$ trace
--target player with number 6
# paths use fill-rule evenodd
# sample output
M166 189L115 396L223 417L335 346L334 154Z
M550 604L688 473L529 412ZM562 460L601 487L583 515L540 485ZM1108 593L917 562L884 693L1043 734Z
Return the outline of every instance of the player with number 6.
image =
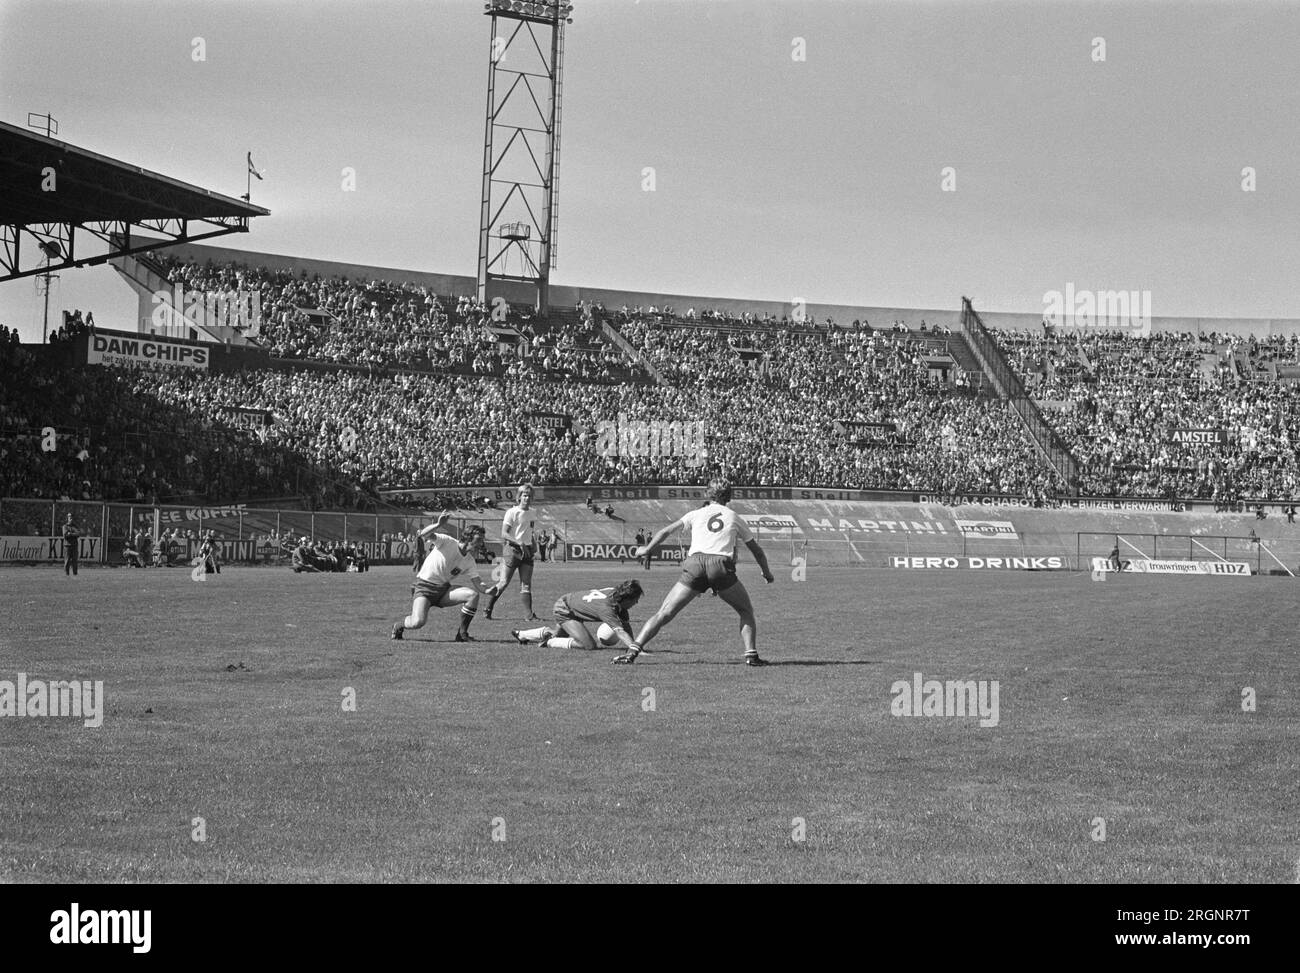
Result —
M684 529L690 532L691 542L681 576L667 595L658 611L646 621L629 651L612 660L617 664L632 664L649 641L688 604L699 594L711 590L736 611L740 618L740 631L746 665L763 666L769 664L759 656L756 643L756 619L747 590L736 575L735 548L737 539L743 541L758 564L767 584L774 580L765 555L746 523L726 505L731 501L732 487L728 480L716 478L710 481L706 493L708 503L657 532L645 546L636 549L636 557L647 556L675 530Z

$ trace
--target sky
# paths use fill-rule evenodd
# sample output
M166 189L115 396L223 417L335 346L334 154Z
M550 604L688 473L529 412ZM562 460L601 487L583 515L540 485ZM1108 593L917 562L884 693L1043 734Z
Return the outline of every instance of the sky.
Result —
M1154 316L1300 317L1300 2L873 2L869 0L577 0L566 39L558 259L552 282L661 292L863 305L956 308L965 294L982 310L1038 312L1051 289L1150 290ZM491 21L472 0L0 0L0 120L23 126L29 111L54 114L64 141L232 196L244 193L246 151L265 174L252 196L273 214L215 245L445 273L474 274ZM136 302L110 267L63 271L50 307L93 309L101 326L128 325ZM39 339L41 303L31 278L0 284L0 321ZM355 169L356 191L343 191L342 168ZM1255 172L1255 191L1242 191L1246 167ZM955 191L944 191L944 168L955 171Z

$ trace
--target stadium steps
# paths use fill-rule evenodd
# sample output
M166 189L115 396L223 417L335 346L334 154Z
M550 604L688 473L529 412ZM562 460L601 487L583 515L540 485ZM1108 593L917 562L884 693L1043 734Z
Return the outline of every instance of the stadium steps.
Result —
M981 394L988 395L992 394L988 377L965 334L956 331L953 335L945 337L949 353L965 373L979 376L979 386Z
M1212 382L1217 380L1220 361L1220 355L1216 352L1202 354L1199 369L1202 377Z
M601 330L606 339L621 351L649 375L659 386L670 386L669 382L660 371L642 356L621 332L607 321L602 321Z
M140 297L142 307L156 305L152 297L159 292L172 294L174 286L162 265L146 254L133 254L112 258L109 263ZM175 323L161 330L163 336L238 345L253 345L251 341L238 329L197 319L191 316L196 312L206 318L207 310L202 304L186 307L180 316L184 324ZM151 322L143 318L136 323L142 334L155 330Z
M1081 466L1064 439L1046 419L1026 391L1007 358L967 298L963 297L962 332L969 342L972 350L997 389L1000 397L1011 404L1020 418L1028 435L1047 464L1055 469L1067 484L1076 484Z

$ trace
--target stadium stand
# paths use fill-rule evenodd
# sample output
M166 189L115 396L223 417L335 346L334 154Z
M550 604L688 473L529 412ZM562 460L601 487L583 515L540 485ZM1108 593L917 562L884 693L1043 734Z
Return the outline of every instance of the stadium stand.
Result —
M623 306L615 311L594 300L538 318L527 308L443 294L417 284L167 256L154 260L176 283L214 295L256 288L263 312L252 342L263 350L254 367L214 370L70 366L68 356L32 353L0 340L7 381L0 395L0 447L6 455L0 489L9 496L178 502L301 497L307 506L370 509L387 490L397 505L426 502L401 494L431 485L700 483L719 468L741 483L921 491L938 495L1013 494L1044 504L1076 488L1086 495L1208 499L1232 506L1242 497L1293 499L1300 487L1295 455L1298 339L1164 333L1141 339L1104 333L990 330L1004 359L1082 467L1078 483L1069 484L1045 457L1014 407L987 392L969 346L945 326L874 328L708 307ZM602 422L703 422L706 448L694 455L602 455L595 445ZM1225 441L1192 451L1169 441L1176 429L1223 429ZM256 432L227 422L228 409L267 410L275 420ZM35 432L54 425L71 448L42 452ZM70 347L88 328L73 316L52 344ZM439 502L466 509L482 504L470 493ZM563 428L542 428L533 419L563 416ZM345 450L340 437L350 426L357 440Z
M1047 407L1044 413L1085 466L1080 488L1093 495L1188 497L1232 503L1242 497L1295 498L1300 485L1294 444L1300 434L1300 388L1284 371L1300 350L1296 338L1278 336L1262 341L1238 336L1157 334L1144 338L1077 329L1064 334L1045 327L1037 332L996 332L1000 346L1035 398ZM1226 442L1188 447L1171 440L1174 430L1226 430Z

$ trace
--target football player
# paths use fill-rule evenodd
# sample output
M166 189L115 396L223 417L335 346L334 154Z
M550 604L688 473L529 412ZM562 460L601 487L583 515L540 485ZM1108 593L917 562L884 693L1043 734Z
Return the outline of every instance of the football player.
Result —
M752 666L768 665L759 655L756 646L756 619L748 593L735 572L735 547L737 538L744 542L758 564L767 583L774 580L764 553L744 521L728 507L732 492L731 484L723 478L710 480L706 493L708 503L657 532L645 546L637 548L636 557L647 556L675 530L684 529L690 532L691 542L681 575L656 613L647 620L627 653L617 656L613 661L618 664L632 664L648 642L689 603L698 595L710 590L734 609L740 617L745 663Z
M425 623L430 607L445 608L460 605L460 625L454 640L458 642L478 641L467 631L477 611L479 597L487 593L477 570L476 555L483 549L485 530L479 525L468 526L458 538L437 531L451 516L451 511L445 511L434 524L423 529L419 534L427 539L428 551L412 589L413 601L410 616L393 625L391 639L402 640L404 630L421 628Z
M518 571L520 582L519 588L521 600L527 613L526 621L540 621L533 608L531 586L535 554L534 537L535 518L530 508L534 490L532 484L523 484L518 491L518 504L507 511L503 519L501 535L506 573L504 579L498 584L489 589L489 598L484 618L492 619L492 612L500 595L509 587L514 574Z
M637 580L627 580L614 587L597 588L568 593L556 601L553 611L555 621L550 625L528 630L512 630L511 634L523 645L539 639L541 647L595 649L599 645L586 625L603 623L610 626L623 644L632 649L633 637L628 611L642 598L643 590Z

